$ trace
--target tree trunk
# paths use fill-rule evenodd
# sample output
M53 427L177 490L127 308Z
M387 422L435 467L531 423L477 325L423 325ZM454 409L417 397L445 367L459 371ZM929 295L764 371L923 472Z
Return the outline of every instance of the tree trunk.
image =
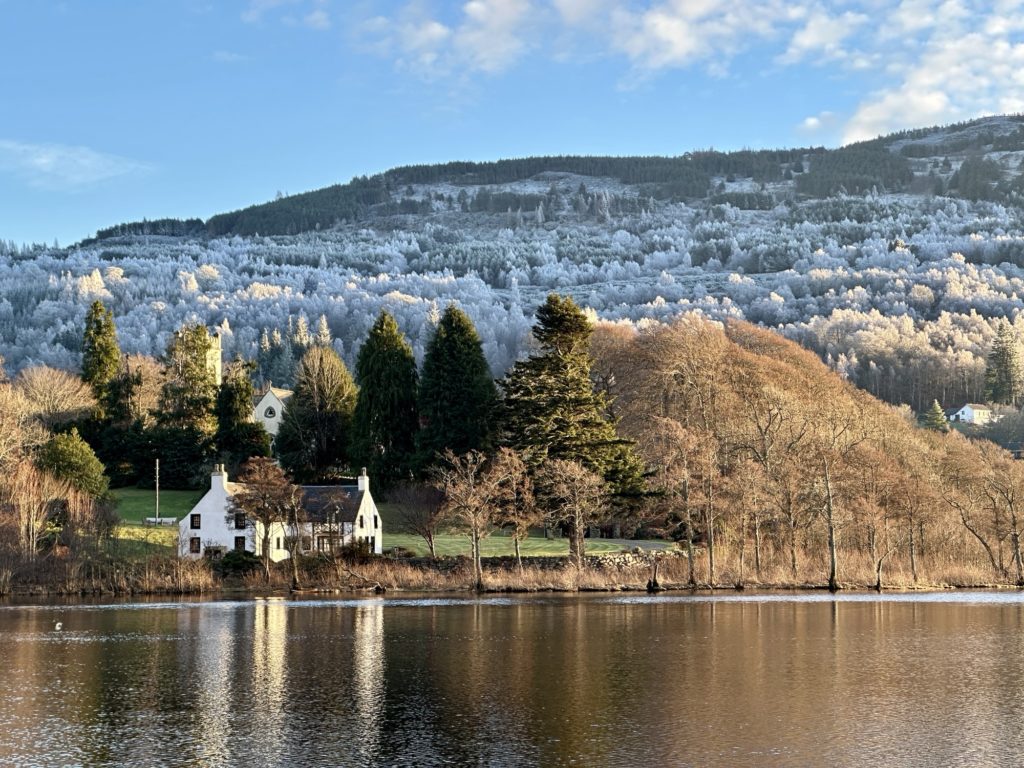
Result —
M796 582L798 571L797 546L797 534L796 523L794 514L790 511L787 519L789 530L790 566L792 578Z
M743 589L744 585L745 553L746 535L745 537L746 517L746 513L741 510L739 525L739 542L738 565L738 577L735 585L737 589Z
M514 552L517 565L519 573L522 574L523 572L523 567L521 554L520 541L518 536L513 536Z
M831 480L831 472L827 460L823 462L826 493L826 511L828 531L829 570L828 585L829 592L834 593L840 589L837 578L837 549L834 499Z
M755 568L755 573L758 583L761 579L762 566L761 557L761 546L760 515L756 510L754 513L754 546Z
M1013 558L1016 569L1016 587L1024 587L1024 563L1022 563L1022 559L1020 543L1020 535L1017 529L1016 520L1014 520L1014 529L1011 534L1011 543L1013 551Z
M917 585L918 579L916 556L916 541L914 533L914 523L912 518L909 529L909 556L913 583Z
M483 590L483 583L480 547L480 539L478 531L474 530L472 533L472 554L474 565L474 589L479 592Z
M695 555L693 543L693 519L692 510L687 506L686 514L687 530L687 542L688 576L688 585L692 588L696 588L695 569L695 564L694 559Z
M708 586L713 589L715 585L715 550L713 509L710 502L705 507L705 518L706 534L708 557Z
M269 586L271 578L270 541L269 528L270 527L264 526L264 534L262 537L262 550L265 574L265 581Z
M425 537L428 548L429 554L431 560L436 560L435 540L433 535L428 535L430 536Z

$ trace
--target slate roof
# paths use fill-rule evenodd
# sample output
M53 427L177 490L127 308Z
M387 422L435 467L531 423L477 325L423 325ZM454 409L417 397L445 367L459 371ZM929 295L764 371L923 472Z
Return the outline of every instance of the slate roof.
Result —
M304 493L304 506L311 522L323 523L328 522L332 513L337 513L337 522L355 522L356 515L360 504L362 494L357 485L346 485L322 486L302 486Z

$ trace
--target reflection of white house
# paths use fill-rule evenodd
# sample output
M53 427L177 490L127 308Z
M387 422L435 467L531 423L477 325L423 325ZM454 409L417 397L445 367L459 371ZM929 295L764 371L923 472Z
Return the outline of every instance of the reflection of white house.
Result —
M276 437L283 417L284 410L293 393L293 391L269 386L262 394L257 396L252 415L254 420L262 425L271 438Z
M950 409L947 413L947 419L951 422L958 422L981 425L989 423L994 420L992 410L989 406L973 403L967 403L958 408Z
M369 480L364 471L355 483L333 486L303 486L306 520L297 531L281 523L272 524L270 530L270 558L276 562L289 558L289 541L294 536L299 537L302 552L329 552L351 544L365 543L371 552L382 554L382 522L369 488ZM218 464L212 473L210 489L179 523L179 555L184 557L217 556L231 550L245 550L262 555L263 526L250 527L243 514L230 514L230 497L244 488L242 484L229 482L223 466Z

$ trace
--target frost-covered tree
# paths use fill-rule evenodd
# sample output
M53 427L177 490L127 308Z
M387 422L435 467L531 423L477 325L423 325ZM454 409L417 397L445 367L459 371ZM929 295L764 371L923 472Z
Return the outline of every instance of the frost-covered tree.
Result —
M988 358L985 375L985 395L989 402L1014 406L1019 405L1024 388L1024 367L1021 362L1020 347L1017 337L1009 323L1004 322L999 325L996 337L993 342Z

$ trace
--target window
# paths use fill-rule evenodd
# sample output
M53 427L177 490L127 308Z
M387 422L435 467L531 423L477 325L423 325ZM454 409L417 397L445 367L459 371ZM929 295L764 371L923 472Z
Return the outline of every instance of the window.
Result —
M198 537L191 537L189 541L189 549L190 553L197 554L201 553L201 539Z
M264 412L264 417L268 419L272 419L276 417L276 409L272 406L268 406Z
M197 530L201 529L201 514L190 514L190 528L193 530Z
M283 548L283 544L281 536L276 538L275 548L278 550L282 550Z
M364 525L364 520L362 515L359 516L359 520L358 527L363 529Z
M375 529L379 529L380 525L379 524L379 519L377 515L375 513L374 518L374 527Z
M301 536L301 547L302 551L310 551L312 547L312 540L310 536Z
M246 547L246 536L235 536L234 539L234 549L237 551L245 551Z
M241 530L245 529L246 525L246 517L244 513L239 512L234 514L234 526L236 530Z

